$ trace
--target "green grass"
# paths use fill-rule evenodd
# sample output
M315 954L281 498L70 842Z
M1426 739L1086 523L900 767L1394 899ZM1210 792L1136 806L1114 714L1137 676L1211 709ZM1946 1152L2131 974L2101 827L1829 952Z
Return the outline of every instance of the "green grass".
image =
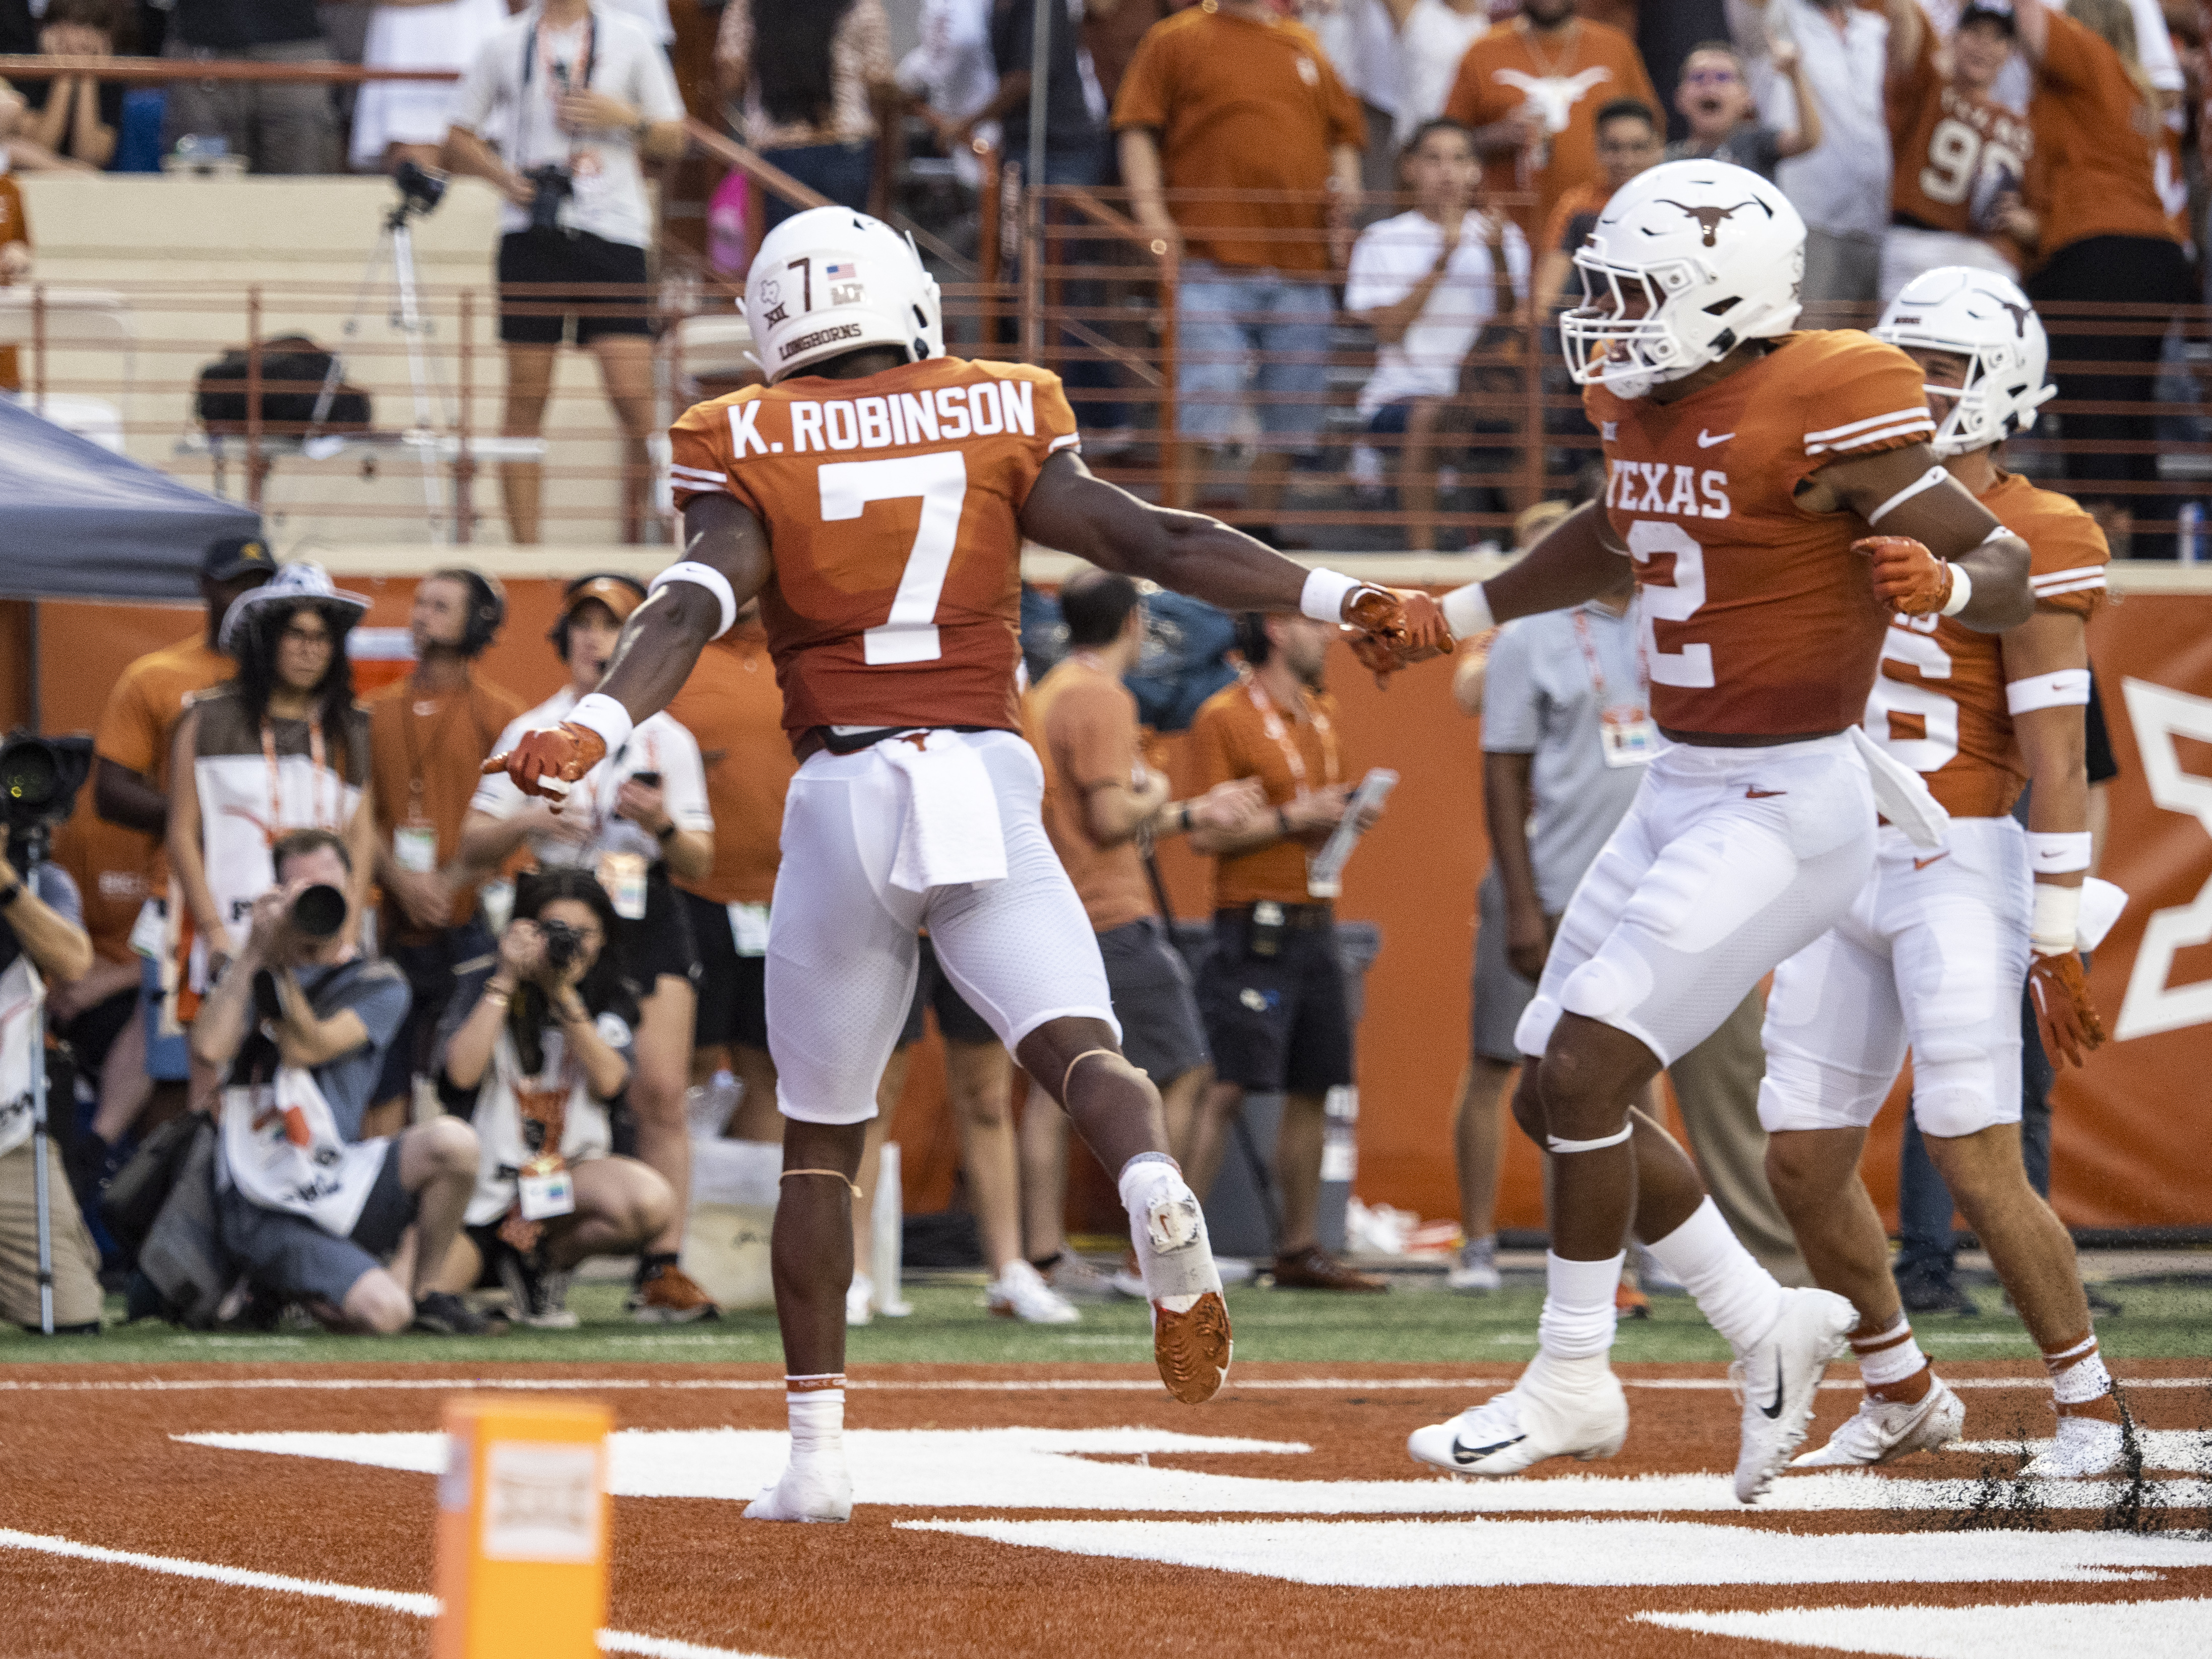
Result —
M676 1328L634 1325L622 1314L619 1284L580 1284L570 1298L584 1323L571 1332L524 1331L477 1340L410 1335L377 1340L302 1330L262 1335L187 1333L150 1322L112 1326L99 1337L46 1339L13 1331L0 1335L0 1367L37 1362L106 1363L210 1362L357 1364L372 1361L544 1361L577 1364L774 1362L781 1357L774 1319L768 1312L729 1315L710 1324ZM1407 1280L1385 1297L1238 1288L1229 1293L1239 1361L1435 1363L1523 1360L1534 1352L1541 1285L1516 1278L1500 1293L1479 1298L1449 1294L1434 1277ZM1132 1302L1086 1305L1079 1326L1035 1328L991 1317L982 1307L980 1274L971 1282L933 1282L908 1287L915 1314L850 1332L848 1362L855 1367L899 1363L1143 1362L1151 1351L1144 1309ZM2212 1279L2136 1280L2109 1286L2126 1311L2098 1322L2104 1352L2120 1358L2212 1356ZM1975 1288L1980 1316L1922 1316L1915 1332L1935 1357L1959 1360L2033 1358L2035 1346L1992 1285ZM1725 1361L1729 1352L1685 1297L1655 1297L1651 1319L1623 1322L1613 1357L1621 1361Z

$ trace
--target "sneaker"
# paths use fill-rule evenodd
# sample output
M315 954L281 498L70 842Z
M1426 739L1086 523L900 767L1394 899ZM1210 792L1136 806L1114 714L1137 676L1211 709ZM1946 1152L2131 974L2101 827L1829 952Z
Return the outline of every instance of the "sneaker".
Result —
M1080 1322L1079 1311L1048 1285L1032 1264L1018 1259L1008 1264L996 1280L987 1287L986 1305L992 1315L1033 1323L1062 1325Z
M1977 1316L1979 1310L1968 1295L1958 1286L1948 1272L1908 1268L1897 1273L1895 1277L1902 1304L1908 1312L1917 1314L1949 1313L1963 1316Z
M644 1272L626 1298L625 1308L637 1322L643 1323L683 1323L719 1317L719 1309L701 1286L672 1261L661 1261Z
M872 1282L867 1274L855 1272L846 1292L846 1323L848 1328L866 1327L872 1322L873 1316L872 1302L873 1290Z
M1385 1292L1390 1288L1386 1279L1350 1268L1316 1244L1290 1255L1279 1255L1274 1259L1273 1277L1276 1288L1299 1288L1358 1292Z
M763 1490L743 1511L743 1519L805 1522L844 1522L850 1519L853 1504L851 1481L842 1453L829 1455L816 1453L802 1462L793 1460L774 1486Z
M1140 1213L1132 1215L1132 1243L1152 1316L1156 1365L1170 1395L1185 1404L1203 1403L1218 1391L1229 1369L1234 1344L1200 1205L1178 1174L1169 1165L1170 1177L1155 1182Z
M1054 1292L1072 1302L1107 1302L1114 1299L1118 1291L1114 1278L1100 1272L1072 1249L1063 1249L1042 1272L1044 1280Z
M2090 1417L2062 1414L2057 1419L2057 1436L2050 1447L2027 1463L2020 1473L2029 1479L2071 1480L2093 1478L2112 1474L2126 1462L2126 1435L2124 1424Z
M1851 1304L1842 1297L1818 1289L1784 1289L1783 1311L1765 1336L1742 1352L1729 1372L1741 1404L1741 1443L1734 1487L1739 1501L1749 1504L1763 1494L1802 1441L1815 1401L1816 1389L1828 1364L1842 1352L1858 1316Z
M1624 1278L1616 1285L1614 1302L1617 1320L1648 1320L1651 1316L1650 1301L1641 1290Z
M1932 1378L1929 1392L1918 1401L1887 1401L1863 1395L1856 1413L1836 1430L1824 1447L1796 1457L1789 1467L1799 1468L1865 1467L1888 1462L1917 1450L1937 1449L1960 1438L1964 1427L1965 1407L1958 1394L1939 1378Z
M411 1329L443 1335L473 1336L486 1334L491 1328L489 1321L457 1294L434 1291L416 1298Z
M1514 1475L1539 1462L1563 1455L1586 1461L1614 1456L1625 1440L1629 1415L1624 1392L1603 1356L1563 1361L1540 1350L1511 1387L1443 1423L1414 1430L1407 1447L1413 1459L1455 1474L1489 1477Z
M497 1276L511 1298L513 1322L536 1328L566 1329L577 1328L579 1317L565 1305L572 1273L547 1267L538 1250L524 1253L509 1249L502 1252L497 1265Z
M1485 1294L1499 1290L1502 1281L1496 1262L1496 1241L1493 1236L1468 1241L1462 1244L1447 1275L1448 1289L1472 1294Z

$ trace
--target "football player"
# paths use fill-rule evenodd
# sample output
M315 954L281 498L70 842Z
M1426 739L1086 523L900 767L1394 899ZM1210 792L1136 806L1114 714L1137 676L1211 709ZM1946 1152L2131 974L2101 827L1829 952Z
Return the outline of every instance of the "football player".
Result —
M1820 1376L1859 1316L1841 1296L1782 1288L1733 1237L1680 1148L1631 1103L1655 1073L1705 1038L1770 970L1827 931L1862 889L1874 860L1877 808L1929 837L1935 807L1916 778L1856 732L1893 615L1944 615L1976 631L2002 631L2028 618L2027 549L1934 462L1921 371L1901 350L1856 331L1796 332L1803 222L1779 191L1753 173L1709 160L1654 167L1616 192L1577 257L1586 300L1560 319L1564 349L1607 455L1607 494L1567 518L1513 569L1446 596L1449 631L1463 639L1507 618L1578 603L1616 580L1620 556L1635 562L1652 708L1608 712L1605 743L1654 755L1634 805L1571 900L1516 1043L1528 1059L1514 1103L1517 1121L1551 1155L1552 1244L1538 1354L1510 1389L1409 1438L1414 1457L1457 1473L1503 1476L1553 1455L1610 1456L1627 1431L1626 1399L1607 1364L1624 1242L1631 1228L1735 1348L1744 1401L1735 1493L1755 1499L1802 1438ZM1380 666L1398 659L1389 647L1367 647Z
M1818 1284L1849 1297L1858 1316L1850 1337L1866 1390L1857 1412L1796 1467L1872 1465L1959 1437L1966 1413L1959 1395L1935 1376L1901 1310L1882 1228L1856 1171L1867 1131L1911 1046L1914 1112L1930 1155L1990 1256L2051 1370L2058 1421L2056 1444L2027 1466L2029 1475L2076 1478L2108 1473L2123 1457L2120 1406L2099 1352L2069 1233L2027 1181L2021 1155L2021 981L2026 979L2052 1060L2075 1062L2104 1036L2083 985L2076 931L2090 856L2084 715L2090 685L2085 622L2106 592L2106 540L2083 508L2000 467L1997 449L2049 397L2045 332L2022 292L2002 275L1944 266L1905 287L1875 331L1920 365L1936 430L1929 445L1950 476L2031 547L2034 614L1997 635L1938 615L1895 617L1865 715L1869 732L1923 778L1951 819L1941 849L1917 848L1893 825L1880 830L1874 873L1837 926L1777 969L1763 1033L1769 1062L1759 1099L1771 1182ZM2032 785L2026 834L2011 812L2024 782Z
M690 409L672 428L672 471L687 544L630 619L600 690L493 762L526 790L558 795L683 686L701 649L757 593L799 767L789 787L767 950L767 1021L785 1127L783 1188L771 1242L793 1440L791 1465L745 1514L775 1520L844 1520L852 1504L842 1443L845 1295L853 1268L849 1200L879 1078L903 1024L926 927L947 976L1115 1173L1154 1317L1156 1358L1170 1392L1192 1403L1214 1394L1231 1359L1231 1330L1198 1202L1169 1156L1158 1091L1121 1054L1096 936L1042 826L1040 764L1019 733L1018 560L1024 537L1236 611L1291 611L1373 629L1396 651L1434 651L1443 636L1436 602L1305 568L1211 519L1152 507L1090 475L1058 377L1030 366L945 357L938 290L908 240L850 210L823 207L790 217L766 238L749 273L743 306L769 382Z

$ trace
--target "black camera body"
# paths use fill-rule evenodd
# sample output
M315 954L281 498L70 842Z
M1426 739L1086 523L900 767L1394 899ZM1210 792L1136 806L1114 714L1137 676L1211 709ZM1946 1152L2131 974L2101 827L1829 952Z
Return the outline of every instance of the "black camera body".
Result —
M530 209L530 229L534 232L553 233L562 230L559 217L562 204L574 194L574 179L568 169L554 162L527 170L523 175L534 185Z
M443 176L430 173L411 160L403 160L393 168L392 179L402 196L402 210L409 214L427 215L439 206L447 188L448 180Z
M46 859L52 830L68 818L92 766L92 740L88 738L46 738L19 732L0 742L0 827L4 827L9 860L19 869Z
M540 919L537 923L544 939L545 963L556 971L565 973L577 960L583 950L583 937L575 927L557 920Z

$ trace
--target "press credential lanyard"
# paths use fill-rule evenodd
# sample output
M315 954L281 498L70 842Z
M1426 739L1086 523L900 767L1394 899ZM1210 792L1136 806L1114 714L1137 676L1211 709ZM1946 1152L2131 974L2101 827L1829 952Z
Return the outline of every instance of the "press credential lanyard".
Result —
M337 830L337 801L334 801L327 816L324 813L322 781L327 771L322 729L319 719L308 720L310 775L308 807L313 828ZM288 826L283 823L281 774L272 724L264 720L260 729L261 745L267 768L269 806L265 831L272 845Z
M1607 766L1619 768L1647 764L1656 751L1656 728L1648 715L1646 689L1638 684L1633 701L1616 704L1609 700L1604 674L1585 610L1578 607L1570 614L1574 633L1589 672L1593 691L1599 708L1601 753ZM1632 614L1622 618L1633 631L1635 624Z
M1250 667L1240 668L1240 676L1249 701L1261 717L1265 734L1278 745L1284 757L1297 797L1308 794L1306 765L1297 742ZM1322 710L1310 707L1307 712L1320 738L1323 753L1323 787L1334 786L1340 780L1340 757L1331 723Z

